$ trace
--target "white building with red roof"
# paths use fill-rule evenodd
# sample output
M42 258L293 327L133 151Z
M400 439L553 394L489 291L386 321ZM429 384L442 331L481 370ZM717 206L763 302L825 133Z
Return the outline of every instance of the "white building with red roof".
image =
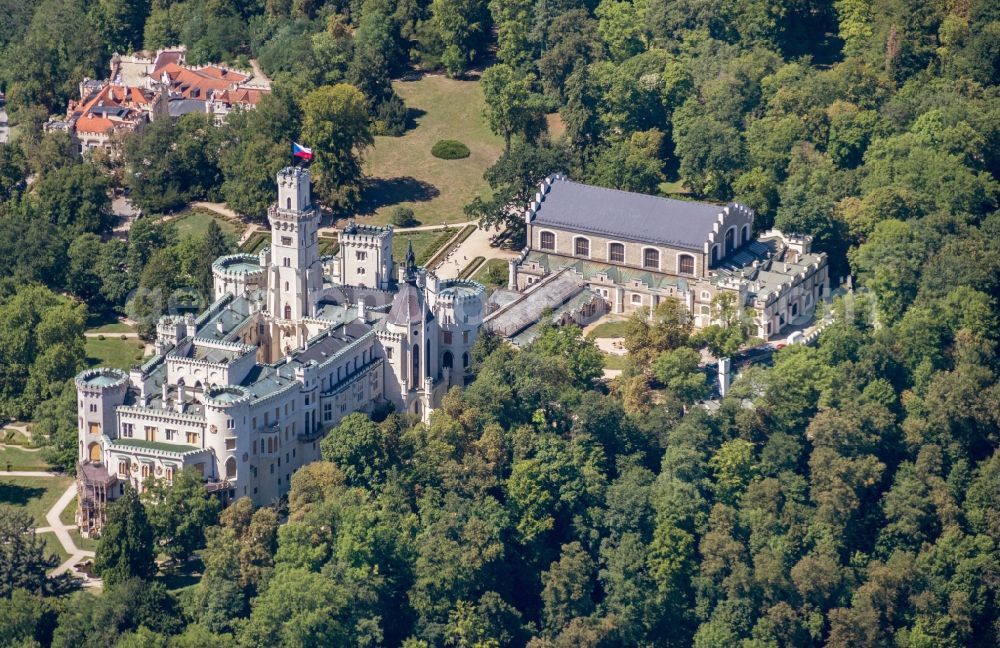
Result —
M63 130L69 132L81 153L97 149L112 150L114 134L134 131L146 123L165 116L176 117L190 113L212 114L217 124L223 123L227 115L235 109L253 110L264 95L270 91L269 81L260 75L215 64L191 66L185 64L185 48L177 47L154 52L112 57L110 79L103 81L85 79L80 85L80 98L69 102L65 119L51 119L45 130Z

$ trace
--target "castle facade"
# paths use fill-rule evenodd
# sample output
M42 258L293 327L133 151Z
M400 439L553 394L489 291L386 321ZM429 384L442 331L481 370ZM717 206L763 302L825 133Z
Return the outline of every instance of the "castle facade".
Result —
M140 490L152 479L171 480L178 471L192 466L224 500L248 496L258 505L270 504L288 491L294 470L319 458L319 439L350 412L369 412L383 405L427 419L449 387L464 384L470 367L469 355L484 315L484 287L466 280L442 280L415 265L412 250L399 268L392 258L392 229L349 224L341 235L337 256L321 257L318 250L319 209L311 201L309 171L289 167L278 173L278 201L270 210L271 245L259 254L235 254L213 262L214 301L201 315L167 315L158 323L154 357L128 372L109 368L88 369L77 376L79 453L77 518L83 534L100 533L106 502L123 494L126 484Z

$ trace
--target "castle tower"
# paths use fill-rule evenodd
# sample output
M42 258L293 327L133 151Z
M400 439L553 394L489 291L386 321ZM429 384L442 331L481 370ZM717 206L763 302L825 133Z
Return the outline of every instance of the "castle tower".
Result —
M393 279L394 265L392 254L392 244L393 232L391 227L382 227L358 224L351 220L339 235L338 269L340 282L346 285L389 290Z
M428 293L436 314L440 337L439 351L442 380L446 389L454 385L464 386L466 374L471 370L471 350L476 341L485 311L485 288L480 283L469 280L453 279L432 283L434 290Z
M75 382L78 395L78 460L82 463L100 464L105 462L104 454L106 449L104 439L114 439L118 437L116 408L124 403L128 385L128 375L122 370L111 368L96 368L84 371L76 377Z
M311 203L309 171L298 167L287 167L278 172L278 202L269 209L268 215L272 231L270 255L271 259L268 271L268 309L274 319L292 322L315 315L322 288L322 268L318 251L318 231L321 212Z

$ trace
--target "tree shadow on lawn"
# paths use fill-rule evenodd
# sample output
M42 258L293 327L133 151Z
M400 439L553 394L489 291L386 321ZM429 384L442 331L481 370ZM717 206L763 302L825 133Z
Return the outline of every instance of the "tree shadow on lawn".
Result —
M408 176L390 178L372 178L367 181L363 191L361 201L356 210L358 214L373 214L378 208L403 202L421 202L428 201L438 196L440 192L435 186L427 182Z
M424 110L419 108L407 107L406 121L404 134L414 129L419 125L417 120L428 113Z
M45 492L45 488L24 486L8 483L0 483L0 505L25 506L30 500L39 498L43 496ZM0 468L5 468L1 464Z

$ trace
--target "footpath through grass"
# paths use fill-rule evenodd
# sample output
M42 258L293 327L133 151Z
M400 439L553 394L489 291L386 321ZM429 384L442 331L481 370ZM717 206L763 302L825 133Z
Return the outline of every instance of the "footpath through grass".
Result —
M0 470L9 471L48 471L51 467L42 457L42 451L32 451L11 446L0 447Z
M374 148L366 152L366 173L372 178L359 213L372 215L357 217L359 222L387 224L392 207L402 205L412 208L417 219L424 225L467 221L463 208L475 195L487 195L490 190L482 173L499 158L503 147L502 140L491 133L483 118L484 100L478 81L461 81L435 75L426 75L416 81L396 81L394 87L411 112L415 126L399 137L376 137ZM445 161L430 154L434 144L443 139L458 140L470 149L470 157Z
M45 515L74 480L68 477L11 477L5 476L0 478L0 505L8 505L24 509L34 519L34 526L39 527L47 526Z

